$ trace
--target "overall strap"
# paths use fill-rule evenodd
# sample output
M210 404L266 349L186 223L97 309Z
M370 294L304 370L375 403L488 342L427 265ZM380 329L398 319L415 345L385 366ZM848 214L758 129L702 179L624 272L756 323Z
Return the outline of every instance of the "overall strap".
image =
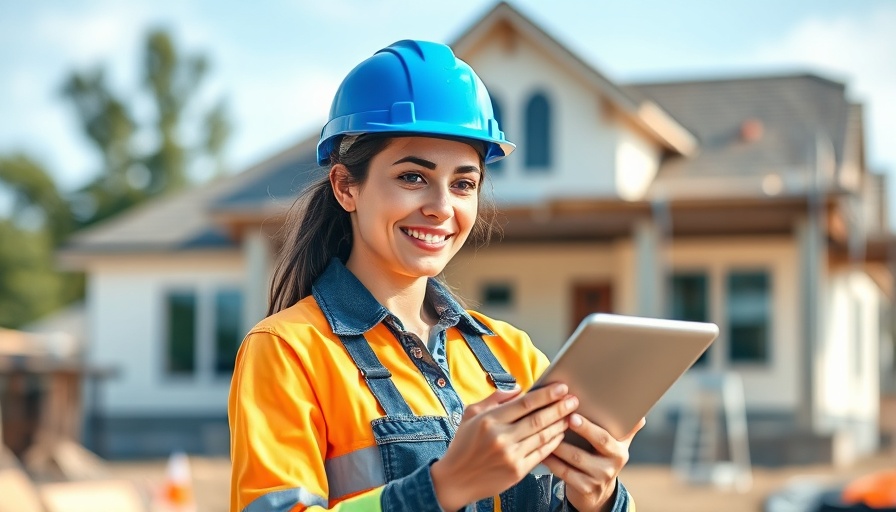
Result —
M369 388L388 417L403 416L414 416L409 406L398 390L391 378L392 376L388 369L384 367L373 351L363 335L339 335L340 339L359 370L364 377Z
M465 340L479 362L481 366L487 373L489 377L498 389L509 390L513 389L516 383L516 379L506 371L490 350L480 335L470 335L463 330L459 329Z

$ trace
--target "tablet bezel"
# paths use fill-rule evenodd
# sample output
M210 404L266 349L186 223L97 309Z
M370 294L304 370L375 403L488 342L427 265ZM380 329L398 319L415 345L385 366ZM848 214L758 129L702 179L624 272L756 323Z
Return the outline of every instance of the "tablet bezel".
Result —
M556 355L553 361L534 385L532 389L554 382L565 382L569 387L569 393L579 398L578 413L604 428L616 439L620 439L632 431L638 423L670 388L698 359L719 335L719 327L712 323L648 318L602 313L595 313L586 317ZM566 441L589 450L591 444L568 430Z

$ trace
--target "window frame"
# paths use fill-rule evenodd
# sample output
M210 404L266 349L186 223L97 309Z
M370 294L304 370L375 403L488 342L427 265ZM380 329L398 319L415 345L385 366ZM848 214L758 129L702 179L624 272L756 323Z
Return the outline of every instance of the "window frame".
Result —
M219 383L229 382L232 377L232 372L226 373L218 370L219 347L218 338L218 297L220 293L237 292L240 298L240 305L237 323L239 335L236 342L237 351L249 327L245 325L246 291L243 283L230 281L183 283L170 284L162 287L157 296L161 318L159 336L161 342L157 351L158 356L157 373L162 382L168 383L201 382ZM194 300L193 328L194 332L193 349L194 366L191 372L170 372L169 357L171 318L169 307L169 297L176 294L191 294Z
M553 165L554 154L553 149L554 114L550 96L545 89L537 89L531 93L525 103L523 114L524 122L525 147L524 152L524 167L527 173L535 174L549 172ZM537 114L541 114L544 119L532 119ZM542 107L542 110L533 111L533 108Z
M726 341L726 363L731 367L757 367L764 368L772 366L774 358L774 299L774 274L773 269L761 266L755 267L731 267L726 269L721 277L724 296L724 325ZM738 274L761 274L765 279L765 302L764 309L765 321L764 344L764 353L761 358L751 359L738 359L734 358L735 343L733 331L735 322L732 321L731 309L732 305L731 277Z

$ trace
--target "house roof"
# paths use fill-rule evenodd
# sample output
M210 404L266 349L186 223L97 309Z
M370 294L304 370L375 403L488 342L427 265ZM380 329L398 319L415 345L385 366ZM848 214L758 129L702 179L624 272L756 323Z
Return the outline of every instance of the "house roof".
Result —
M252 175L245 180L242 185L219 195L210 203L210 209L213 214L219 215L278 211L292 202L300 191L304 190L313 180L324 175L316 161L316 151L317 135L306 139L257 165L250 171Z
M457 55L466 59L488 35L500 27L509 28L515 33L527 38L593 87L596 92L625 117L668 150L681 155L691 155L697 149L696 138L662 108L650 99L638 94L633 94L619 86L588 64L523 14L503 0L472 25L453 42L449 43Z
M848 141L861 140L861 110L847 101L843 84L811 74L636 84L627 87L630 91L653 99L698 138L700 151L690 158L670 157L663 162L652 186L654 196L678 197L702 193L708 195L803 195L813 187L816 170L823 174L818 178L829 192L835 183L834 175L843 163ZM833 165L825 164L832 154Z
M59 253L62 262L77 266L76 260L83 255L145 252L159 252L193 250L228 250L238 246L235 237L224 225L214 220L216 215L248 210L264 214L288 206L312 176L309 170L313 166L316 137L310 137L238 174L223 177L213 182L192 187L148 201L121 214L75 234L68 240Z
M707 200L717 205L720 198L804 197L813 185L814 171L822 167L826 154L831 154L838 171L849 158L857 161L859 172L863 172L861 108L846 101L843 84L810 74L616 85L580 59L503 1L455 41L457 54L471 53L496 24L510 24L515 30L545 47L549 53L594 84L595 89L644 130L653 133L668 150L646 199ZM315 134L241 173L148 202L121 215L73 236L61 251L62 261L84 255L161 251L234 250L245 226L276 226L279 222L265 223L280 216L302 190L321 173L315 162ZM837 181L827 175L822 181L828 185Z

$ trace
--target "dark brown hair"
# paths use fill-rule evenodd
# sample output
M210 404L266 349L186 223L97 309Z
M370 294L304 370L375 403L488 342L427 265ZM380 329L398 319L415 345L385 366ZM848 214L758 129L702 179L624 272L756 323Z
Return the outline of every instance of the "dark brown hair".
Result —
M289 307L310 294L313 282L318 278L334 256L346 262L352 249L352 228L350 214L337 202L328 174L305 189L293 204L278 235L282 247L274 270L269 297L268 316ZM330 157L330 168L340 163L350 171L344 177L350 185L363 184L367 178L370 161L392 141L391 137L362 135L341 153L337 143ZM483 197L482 187L485 183L485 164L480 162L484 174L480 181L478 214L471 233L471 239L479 245L486 245L497 228L496 209L489 196Z

